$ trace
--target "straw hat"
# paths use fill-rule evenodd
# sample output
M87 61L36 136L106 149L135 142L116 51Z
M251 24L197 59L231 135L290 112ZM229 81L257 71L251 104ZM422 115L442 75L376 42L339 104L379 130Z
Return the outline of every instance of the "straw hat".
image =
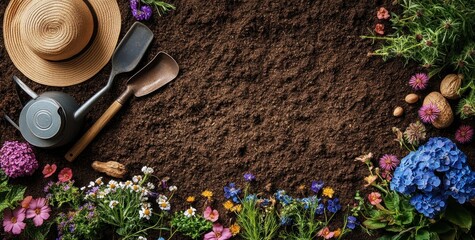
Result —
M11 0L5 12L3 27L4 40L6 49L13 63L25 76L38 83L53 86L68 86L80 83L90 78L106 65L113 53L120 33L121 19L119 8L116 0Z

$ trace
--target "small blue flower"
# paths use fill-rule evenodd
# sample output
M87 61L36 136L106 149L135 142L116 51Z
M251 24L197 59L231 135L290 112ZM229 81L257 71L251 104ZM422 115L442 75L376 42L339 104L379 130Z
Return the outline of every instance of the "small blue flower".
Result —
M162 237L158 237L160 238L157 238L157 240L164 240L166 239Z
M358 221L356 217L352 216L348 216L347 221L347 228L353 230L356 226L358 223Z
M316 209L316 214L320 215L324 213L325 207L323 203L320 203Z
M250 194L246 196L244 200L245 201L253 201L257 200L257 196L254 194Z
M314 204L318 203L319 199L315 196L313 196L309 197L300 199L300 201L303 205L304 209L306 210L312 206Z
M281 220L280 223L281 226L287 226L291 225L291 224L293 220L290 218L286 216L282 216L280 220Z
M251 173L248 173L244 174L244 177L245 181L250 182L256 181L254 180L256 179L255 176Z
M340 206L339 199L337 198L332 199L328 200L328 203L327 207L328 211L332 212L330 213L335 213L341 209L341 204Z
M324 182L320 180L318 181L312 181L311 188L310 188L313 192L318 193L323 187L324 186Z
M262 199L261 204L260 202L260 206L264 208L269 206L271 203L272 202L268 199Z
M439 213L445 209L447 197L445 197L441 194L418 194L413 196L410 200L410 202L418 212L429 218L433 218Z
M241 202L239 200L239 195L241 192L241 190L237 188L236 188L234 183L229 183L229 185L224 187L224 195L226 199L230 199L231 198L233 202L237 203Z
M292 201L292 196L291 198L288 194L287 196L285 190L278 190L275 195L277 200L281 202L281 204L285 206L286 205L290 204Z

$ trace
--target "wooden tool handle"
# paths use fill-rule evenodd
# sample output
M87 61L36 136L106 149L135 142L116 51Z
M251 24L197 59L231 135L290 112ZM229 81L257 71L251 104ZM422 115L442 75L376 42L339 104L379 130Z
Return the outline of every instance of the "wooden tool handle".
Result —
M102 115L88 130L76 143L66 154L65 157L70 162L74 161L77 157L89 144L97 135L102 129L112 118L120 109L122 105L117 99Z

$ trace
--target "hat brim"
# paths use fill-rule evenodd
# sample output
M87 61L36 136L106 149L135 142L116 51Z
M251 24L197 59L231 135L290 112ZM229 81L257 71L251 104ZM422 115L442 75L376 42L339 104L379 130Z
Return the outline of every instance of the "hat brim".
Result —
M119 7L116 0L88 0L96 15L97 19L96 33L92 42L85 51L69 60L56 62L43 59L35 54L26 46L22 42L20 34L20 19L22 14L28 5L32 0L11 0L5 11L3 26L3 31L5 47L14 65L28 78L38 83L51 86L69 86L81 83L89 79L102 69L109 61L115 49L120 32L121 24L121 17Z

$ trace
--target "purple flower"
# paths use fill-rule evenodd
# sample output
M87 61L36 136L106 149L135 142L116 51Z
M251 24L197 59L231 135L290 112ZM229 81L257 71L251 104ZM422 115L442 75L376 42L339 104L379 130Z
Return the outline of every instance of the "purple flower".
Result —
M455 137L456 141L463 144L466 143L470 142L472 139L474 132L472 127L467 125L462 125L456 130Z
M137 8L139 1L140 0L130 0L130 6L132 10L138 9Z
M323 187L324 186L324 182L321 180L317 181L312 181L311 188L311 189L313 192L318 193Z
M16 141L6 141L0 150L0 166L7 176L14 178L23 176L32 175L38 167L38 163L31 147L28 143L23 143Z
M423 123L432 123L438 118L440 114L440 111L436 105L432 103L428 103L430 104L423 105L418 111L419 116Z
M386 171L391 171L393 170L399 165L400 161L395 155L387 154L386 154L381 157L379 161L379 165L381 168L382 169Z
M244 177L245 181L250 182L254 181L255 180L255 176L251 173L247 173L243 175L245 176Z
M335 213L341 209L341 204L340 206L339 200L338 198L334 198L332 201L332 199L328 200L328 203L327 208L331 213Z
M237 188L236 188L234 183L229 183L229 185L224 187L224 195L226 199L230 199L230 197L233 201L233 202L237 203L241 202L239 200L239 195L241 192L241 190Z
M148 20L151 18L152 14L152 9L151 7L147 5L144 5L139 8L141 9L132 9L132 13L136 20L140 21L144 20Z
M428 85L429 78L427 74L423 73L417 73L411 77L409 81L409 85L415 90L424 90Z
M347 219L347 228L353 230L356 226L358 223L358 221L356 217L352 216L348 216Z

